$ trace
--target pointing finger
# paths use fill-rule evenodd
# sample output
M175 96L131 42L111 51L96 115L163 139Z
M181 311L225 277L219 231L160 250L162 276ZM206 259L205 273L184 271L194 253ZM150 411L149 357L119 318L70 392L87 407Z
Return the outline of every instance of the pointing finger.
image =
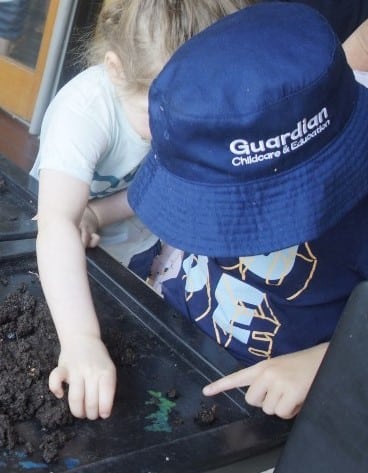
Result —
M222 378L204 387L202 391L205 396L212 396L221 392L227 391L231 389L249 386L254 380L258 375L260 371L260 363L255 365L236 372Z

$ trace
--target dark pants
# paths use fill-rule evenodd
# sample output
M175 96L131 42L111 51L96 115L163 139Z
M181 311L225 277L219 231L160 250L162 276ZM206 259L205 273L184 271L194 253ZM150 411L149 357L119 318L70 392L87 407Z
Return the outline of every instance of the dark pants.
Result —
M368 281L357 286L348 301L332 340L303 407L293 426L274 473L368 473L368 467Z
M161 242L158 240L155 245L143 252L133 256L128 266L128 268L144 280L146 280L150 274L153 261L154 258L160 253L161 249Z

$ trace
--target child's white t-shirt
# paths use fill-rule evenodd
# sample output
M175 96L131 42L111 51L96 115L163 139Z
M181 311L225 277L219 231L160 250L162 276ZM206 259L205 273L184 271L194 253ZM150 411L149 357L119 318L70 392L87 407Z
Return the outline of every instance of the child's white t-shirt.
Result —
M44 117L41 131L39 152L30 174L37 178L40 169L52 169L66 173L87 183L90 187L90 198L102 197L127 188L143 158L149 150L151 144L144 140L133 130L126 117L119 97L103 66L103 65L91 67L77 75L60 90L49 106ZM136 216L121 222L104 227L101 232L101 246L113 256L124 264L128 264L132 256L146 250L154 245L157 239L140 221Z

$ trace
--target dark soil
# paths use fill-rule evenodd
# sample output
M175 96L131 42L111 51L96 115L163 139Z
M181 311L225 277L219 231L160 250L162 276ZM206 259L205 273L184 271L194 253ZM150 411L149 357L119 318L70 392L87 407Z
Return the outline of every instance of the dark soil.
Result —
M64 428L73 424L74 419L70 412L67 401L67 396L60 400L49 391L48 384L49 373L57 365L60 348L55 328L47 305L44 298L36 298L32 296L25 285L10 293L0 304L0 448L13 449L17 446L22 446L30 454L40 450L45 462L49 463L56 460L59 452L68 440L76 434ZM139 359L135 334L123 337L121 333L104 327L102 336L107 345L114 363L118 366L134 366ZM38 445L34 445L19 435L17 427L20 423L29 420L36 420L40 426L41 440ZM0 272L0 285L8 286L8 278Z
M40 449L45 462L50 462L56 459L59 451L70 437L61 428L72 423L73 419L65 399L59 400L48 390L48 380L49 372L56 366L59 353L59 345L55 330L46 303L35 299L24 286L6 296L0 307L0 448L12 449L18 445L23 445L27 452L31 453ZM18 435L17 424L32 419L38 421L43 436L40 445L33 445ZM6 286L6 278L1 278L1 283Z
M49 391L48 384L49 373L57 365L60 348L54 325L48 308L44 298L35 298L28 290L28 286L24 285L6 296L0 303L0 447L11 450L20 445L29 454L40 452L45 462L49 463L57 460L59 452L68 440L74 436L72 425L74 421L69 409L66 396L62 399L58 399ZM133 332L129 335L122 336L121 332L103 326L102 335L114 363L118 366L134 367L139 361L140 355L138 335ZM193 421L202 427L209 426L217 420L215 405L208 406L202 403ZM22 438L18 428L23 421L35 421L39 424L40 440L35 446L28 438ZM181 397L176 387L171 387L165 394L168 399L175 400ZM8 278L0 272L0 285L8 286ZM172 424L178 426L184 423L181 417L171 418ZM148 343L146 349L150 348Z

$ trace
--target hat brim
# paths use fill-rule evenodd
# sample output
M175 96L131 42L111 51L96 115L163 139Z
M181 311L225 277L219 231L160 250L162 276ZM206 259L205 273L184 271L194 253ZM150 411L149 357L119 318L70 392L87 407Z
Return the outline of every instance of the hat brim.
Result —
M160 157L151 152L147 157L135 177L128 191L128 200L133 209L146 226L161 239L175 247L191 253L216 257L250 256L275 251L318 238L348 213L368 192L368 89L358 84L360 88L356 105L348 124L336 139L317 154L314 158L287 172L250 182L228 185L201 183L185 180L167 170L160 162Z

